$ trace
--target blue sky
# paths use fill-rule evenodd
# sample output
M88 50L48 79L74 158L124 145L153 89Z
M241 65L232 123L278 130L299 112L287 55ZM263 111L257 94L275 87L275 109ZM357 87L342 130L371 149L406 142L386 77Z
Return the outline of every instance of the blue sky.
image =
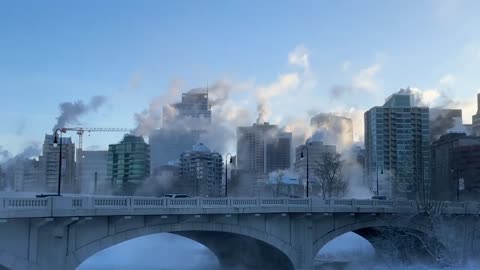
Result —
M464 118L468 123L471 114L476 111L475 96L480 87L480 28L480 1L431 1L40 1L0 1L0 76L2 97L0 135L0 146L16 154L29 142L42 140L45 133L51 130L59 113L58 104L65 101L88 100L95 95L105 95L109 101L97 112L83 115L80 125L92 127L135 127L134 114L145 110L156 96L164 97L173 82L180 82L181 90L212 84L218 80L227 80L237 91L232 91L229 102L218 111L233 116L229 119L236 123L235 112L246 108L250 113L243 123L256 121L256 105L264 97L271 111L268 120L300 129L299 119L307 121L312 111L330 111L349 115L360 122L364 110L383 103L385 97L403 87L415 87L429 105L458 106L464 108ZM95 134L85 140L88 147L119 141L121 134ZM344 89L341 96L331 96L331 88ZM362 131L358 130L356 138L360 140ZM161 102L172 102L171 96Z

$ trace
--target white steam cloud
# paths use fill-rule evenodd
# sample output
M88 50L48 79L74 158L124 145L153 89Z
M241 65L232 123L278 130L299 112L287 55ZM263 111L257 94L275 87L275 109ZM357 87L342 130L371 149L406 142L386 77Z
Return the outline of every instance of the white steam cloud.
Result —
M355 90L360 90L369 92L373 92L379 89L379 85L376 78L377 74L381 71L382 66L379 64L375 64L371 66L361 70L353 77L352 82L352 88Z
M162 122L162 112L165 105L167 109L166 112L171 114L175 114L175 109L168 105L180 96L182 83L179 81L173 81L170 87L167 92L163 95L156 97L150 102L149 107L141 112L134 115L134 118L136 123L136 127L133 132L136 135L141 136L145 136L149 134L155 129L160 127Z
M257 89L257 107L258 115L256 123L260 123L267 122L271 116L270 99L285 94L289 91L298 87L300 82L299 74L295 73L288 73L280 76L277 81L268 85Z

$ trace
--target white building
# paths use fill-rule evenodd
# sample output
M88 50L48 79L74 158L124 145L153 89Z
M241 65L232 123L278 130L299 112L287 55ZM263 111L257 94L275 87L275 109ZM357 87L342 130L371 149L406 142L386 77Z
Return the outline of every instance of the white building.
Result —
M203 197L220 197L224 195L224 189L222 183L223 162L220 153L211 152L206 146L200 143L193 146L192 150L182 153L180 160L180 176L187 187L187 192L191 195Z
M60 145L54 145L54 135L45 135L45 140L43 146L42 156L39 157L40 177L42 191L51 192L56 192L58 185L59 159ZM70 137L63 137L61 141L62 143L61 180L61 192L76 192L75 173L75 146Z

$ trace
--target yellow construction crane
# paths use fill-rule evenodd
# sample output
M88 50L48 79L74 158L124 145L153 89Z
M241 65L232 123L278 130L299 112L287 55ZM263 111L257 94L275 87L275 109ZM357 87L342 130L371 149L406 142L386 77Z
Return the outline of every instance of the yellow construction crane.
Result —
M61 132L64 133L67 131L76 131L77 135L79 135L78 149L82 150L83 140L83 134L86 132L131 132L132 130L133 129L125 128L95 128L75 127L70 127L68 128L61 128Z

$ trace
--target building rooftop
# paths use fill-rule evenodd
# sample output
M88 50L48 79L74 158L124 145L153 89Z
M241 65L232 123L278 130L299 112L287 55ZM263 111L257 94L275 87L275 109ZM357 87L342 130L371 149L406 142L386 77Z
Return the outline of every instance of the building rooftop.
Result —
M192 151L197 152L204 152L208 153L211 152L209 148L202 143L197 143L199 144L195 144L192 148Z
M392 107L390 108L397 107L413 107L414 102L414 96L410 94L393 94L387 98L385 102L384 107Z
M45 143L49 144L53 144L54 140L54 135L46 134L45 137ZM61 140L62 144L71 144L73 143L71 137L62 137Z
M121 142L119 143L145 143L145 141L143 137L141 136L136 136L129 134L125 134Z

